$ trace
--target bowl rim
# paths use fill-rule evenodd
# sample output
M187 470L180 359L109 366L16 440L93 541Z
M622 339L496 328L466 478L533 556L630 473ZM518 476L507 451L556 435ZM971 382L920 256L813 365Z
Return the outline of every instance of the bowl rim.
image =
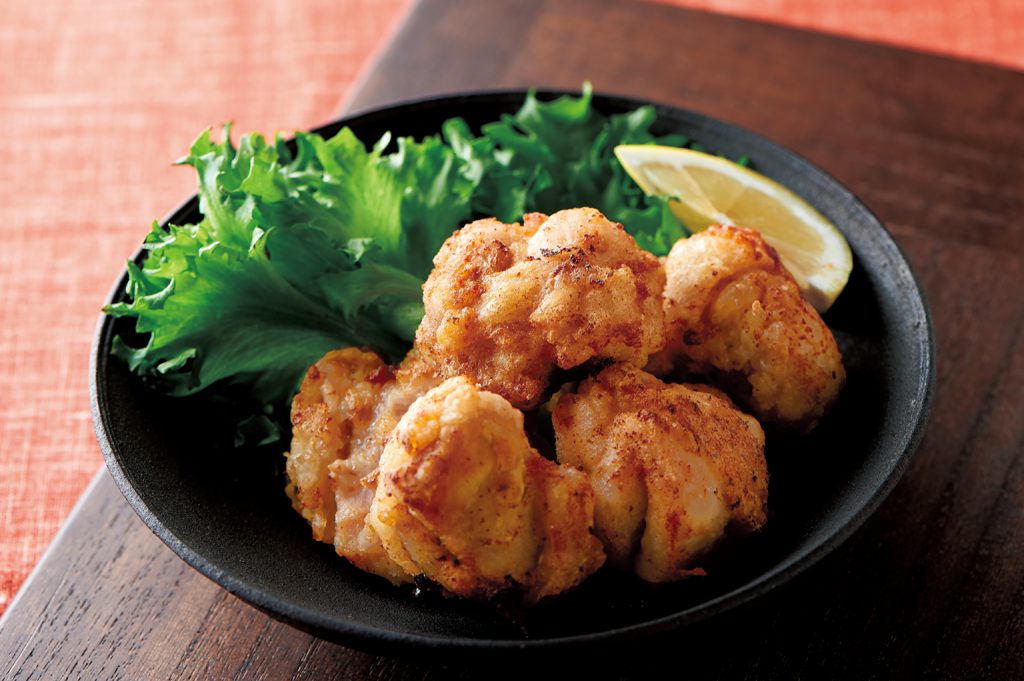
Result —
M415 651L538 651L586 647L612 641L629 641L662 633L697 623L752 601L804 572L849 538L882 503L900 480L923 436L932 404L936 371L934 330L924 292L902 249L875 214L843 184L804 157L752 131L722 119L664 103L594 91L593 100L597 106L636 108L644 105L734 134L792 158L801 174L815 175L865 214L874 225L872 239L895 267L888 275L904 284L901 289L914 307L913 340L920 357L915 395L907 422L914 426L901 432L903 445L882 482L836 532L816 545L785 557L774 567L730 591L674 613L643 622L596 632L538 639L507 639L448 637L396 631L330 617L275 597L217 566L172 533L135 490L115 448L109 421L105 378L114 319L101 313L93 338L89 370L89 398L93 424L106 466L122 494L147 527L186 563L234 595L275 618L316 635L368 651L390 655ZM513 106L532 91L543 99L579 94L568 90L510 88L453 93L407 100L345 114L312 129L311 133L329 134L344 126L363 124L394 115L396 110L453 109L468 101ZM198 207L197 195L190 196L158 222L162 228ZM124 270L106 298L108 304L120 299L127 286L128 270ZM141 246L131 258L136 264L145 256L146 250Z

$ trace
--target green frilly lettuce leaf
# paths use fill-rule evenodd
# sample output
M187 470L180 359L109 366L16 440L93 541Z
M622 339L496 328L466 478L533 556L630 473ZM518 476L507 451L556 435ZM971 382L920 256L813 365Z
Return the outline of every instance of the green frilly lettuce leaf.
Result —
M253 415L239 430L267 441L275 436L267 424L282 417L306 369L329 350L346 346L366 346L397 362L409 347L423 313L421 290L440 244L461 224L474 217L493 216L512 223L531 211L549 212L589 204L625 225L642 247L662 256L686 231L671 214L664 199L645 196L616 162L612 149L619 144L687 144L682 136L656 137L649 132L656 116L651 106L608 118L594 109L588 83L580 96L542 102L531 93L517 113L485 126L477 136L461 118L445 122L439 135L420 140L384 137L369 149L347 127L330 138L298 132L292 148L280 137L272 142L257 134L244 135L234 147L228 126L218 143L207 129L180 162L197 171L201 222L186 225L152 226L141 267L130 261L127 300L104 308L110 316L134 318L136 335L115 339L114 350L133 370L173 395L193 394L220 385L239 385L254 398Z

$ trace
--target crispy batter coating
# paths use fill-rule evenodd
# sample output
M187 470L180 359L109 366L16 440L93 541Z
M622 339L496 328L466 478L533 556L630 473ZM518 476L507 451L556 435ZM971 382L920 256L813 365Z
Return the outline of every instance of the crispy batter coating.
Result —
M370 519L390 557L408 573L427 576L454 594L486 600L505 590L521 589L524 601L530 604L573 587L594 571L605 561L601 545L591 532L593 521L593 495L586 477L576 470L547 461L531 448L523 429L523 415L501 396L478 389L465 377L452 378L417 400L402 418L383 452Z
M756 231L734 227L715 226L677 243L664 262L668 278L664 296L668 340L664 352L652 359L649 369L660 374L675 368L687 374L705 375L726 387L729 393L763 421L796 431L809 431L835 400L846 378L841 356L832 333L812 306L802 298L796 283L775 252Z
M352 347L329 353L310 368L292 404L293 437L290 452L286 454L287 492L295 509L311 524L314 539L334 544L336 551L359 568L384 577L396 584L411 578L387 556L375 532L367 525L366 518L374 493L372 482L366 478L376 471L386 439L411 403L439 381L411 356L395 374L376 354Z
M425 316L417 332L416 347L442 376L468 375L483 389L502 395L518 408L535 407L555 366L568 369L594 358L616 359L640 366L665 343L661 295L666 277L656 257L640 249L620 224L611 222L593 208L577 208L558 212L550 217L537 213L525 216L523 224L506 225L490 218L466 225L446 241L434 260L435 267L424 287Z
M589 475L595 494L595 530L604 543L610 561L624 568L631 568L642 578L651 582L673 581L700 572L699 563L729 528L740 531L758 530L766 520L768 474L763 454L764 434L756 420L740 412L713 390L664 383L640 369L622 363L611 365L595 377L582 382L575 393L561 394L553 413L558 459L562 465L579 467Z

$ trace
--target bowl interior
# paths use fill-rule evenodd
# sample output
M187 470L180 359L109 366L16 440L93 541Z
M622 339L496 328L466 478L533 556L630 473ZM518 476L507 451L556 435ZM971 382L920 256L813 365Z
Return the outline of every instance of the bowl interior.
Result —
M586 643L664 630L700 619L749 599L795 574L839 543L874 509L895 483L917 441L927 408L933 373L930 327L923 299L904 258L877 219L840 184L799 157L752 133L695 113L659 106L656 133L683 132L719 154L750 157L758 170L794 189L840 227L855 253L855 266L849 285L825 318L839 340L849 380L838 404L809 437L789 441L769 439L767 451L771 471L770 518L765 530L734 544L703 578L654 587L604 569L577 589L530 612L527 639L521 627L487 607L430 593L414 596L410 588L395 588L346 564L328 545L314 542L304 521L292 510L284 494L283 459L279 450L236 451L231 447L232 423L223 412L199 399L168 398L148 389L108 352L115 333L130 333L129 320L104 320L95 346L93 397L97 431L109 467L121 489L146 523L185 560L232 592L276 616L330 638L361 647L534 647ZM365 143L386 132L418 136L437 133L443 120L459 115L476 127L518 108L524 92L448 97L389 108L327 125L319 131L329 135L347 123ZM630 110L642 102L597 96L596 105L607 114ZM194 199L183 205L169 220L180 224L199 219Z

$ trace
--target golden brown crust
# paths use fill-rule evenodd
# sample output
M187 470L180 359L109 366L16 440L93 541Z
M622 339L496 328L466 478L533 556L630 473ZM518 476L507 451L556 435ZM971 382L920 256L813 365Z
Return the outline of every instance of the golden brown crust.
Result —
M463 376L448 380L419 399L402 418L380 461L380 472L370 520L390 557L410 574L422 574L458 595L485 600L510 589L520 589L527 604L573 587L600 566L604 558L599 542L592 536L593 498L586 479L575 471L563 470L531 449L523 429L523 416L502 397L479 389Z
M818 314L802 296L796 283L775 252L756 231L735 227L715 226L677 243L664 261L667 277L664 299L667 329L666 349L650 361L648 369L660 375L675 370L708 377L721 384L760 419L798 431L810 429L836 399L846 376L834 337Z
M765 524L768 484L763 431L755 418L738 411L718 386L666 384L638 367L708 376L769 420L800 429L814 423L835 398L844 379L841 357L829 329L805 301L775 252L750 229L715 227L677 244L663 263L639 248L625 230L593 209L579 208L548 216L534 212L512 226L490 219L469 224L444 243L424 291L425 316L409 358L394 372L377 355L352 348L329 353L311 368L292 406L293 440L287 463L288 495L320 541L334 542L337 552L361 568L399 584L422 574L452 593L482 600L515 591L529 604L576 586L608 559L652 582L677 580L702 571L700 565L728 531L749 532ZM519 409L537 404L555 367L572 368L595 359L614 361L597 375L560 395L552 413L559 465L543 458L528 443Z
M347 458L351 452L353 431L364 431L372 420L375 408L380 398L381 386L367 380L386 365L376 354L352 348L330 352L310 368L292 404L291 419L293 430L292 452L287 453L288 494L295 508L311 525L314 538L319 541L331 541L334 534L336 505L334 495L334 485L329 476L329 465L336 460Z
M287 492L295 509L310 523L315 540L333 543L337 552L358 567L398 583L410 579L384 552L379 540L366 521L375 486L374 476L384 445L394 426L413 400L438 382L411 354L395 373L376 354L352 348L329 352L310 368L292 404L293 437L290 452L286 453Z
M766 520L768 476L763 453L764 435L756 420L736 410L729 401L709 392L665 383L639 369L622 363L611 365L595 377L583 382L575 393L561 395L553 414L559 463L580 468L590 476L595 495L595 528L613 562L636 571L643 579L656 582L680 579L698 569L700 560L723 535L728 526L744 532L760 528Z
M641 365L664 344L663 313L660 300L665 274L655 257L639 248L621 225L609 221L595 209L577 208L546 216L535 213L526 216L523 224L506 225L489 218L469 224L448 239L436 257L434 269L424 287L425 316L417 332L416 347L441 376L468 375L483 389L498 393L522 409L537 405L553 367L570 368L594 358L609 358Z

